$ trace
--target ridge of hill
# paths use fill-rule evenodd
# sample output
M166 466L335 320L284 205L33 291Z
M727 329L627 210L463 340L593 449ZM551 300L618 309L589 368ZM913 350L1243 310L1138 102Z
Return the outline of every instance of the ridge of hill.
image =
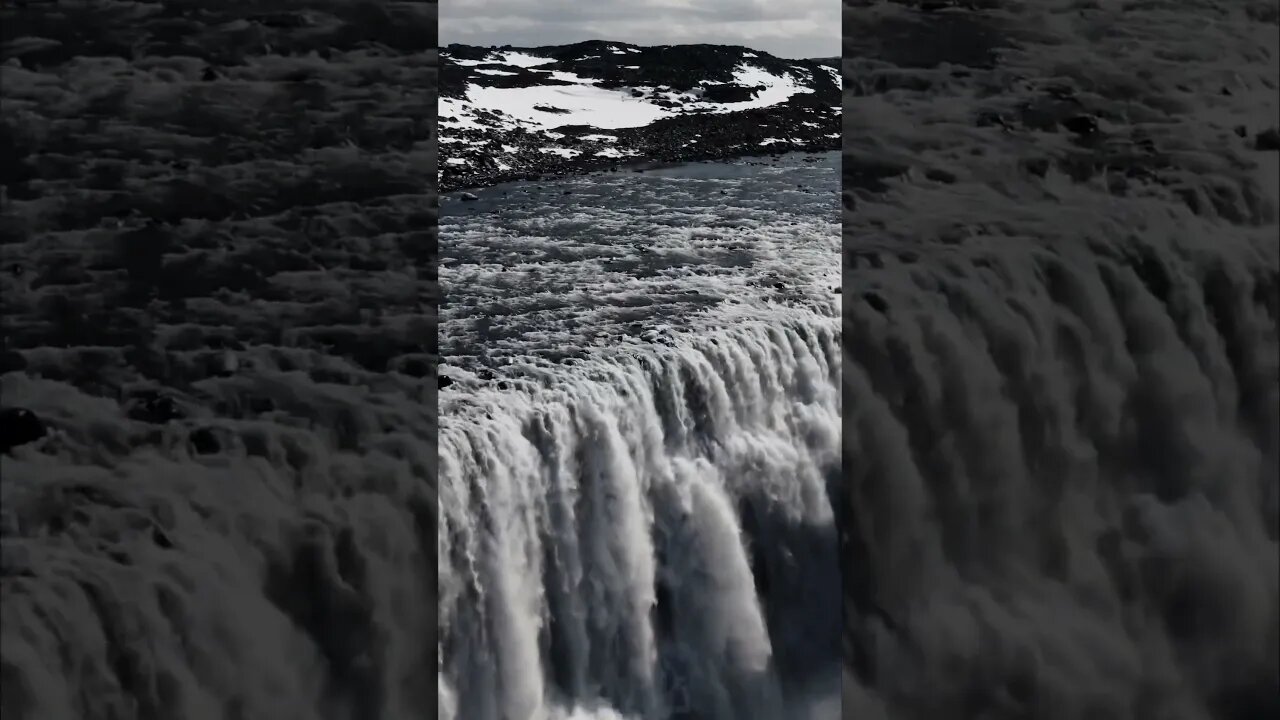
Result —
M440 53L440 188L444 192L506 181L613 168L623 165L693 161L794 151L834 150L840 148L840 69L835 59L789 60L745 47L707 44L650 46L600 40L563 45L535 47L448 45Z

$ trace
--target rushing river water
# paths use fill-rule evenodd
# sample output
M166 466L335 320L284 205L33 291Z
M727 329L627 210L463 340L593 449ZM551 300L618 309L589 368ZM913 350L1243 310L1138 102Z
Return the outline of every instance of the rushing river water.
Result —
M440 711L445 718L835 718L838 714L840 587L832 496L840 465L839 253L838 155L715 163L489 188L470 203L446 198L441 223L442 373L454 382L440 394Z

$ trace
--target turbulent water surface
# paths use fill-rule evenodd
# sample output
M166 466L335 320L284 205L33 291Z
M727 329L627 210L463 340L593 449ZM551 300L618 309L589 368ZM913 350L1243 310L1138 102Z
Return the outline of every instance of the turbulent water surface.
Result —
M445 718L833 718L838 713L839 581L831 491L839 470L838 158L833 154L685 166L642 173L616 173L545 185L518 184L493 187L469 204L445 197L442 214L441 373L454 382L440 393L440 711Z

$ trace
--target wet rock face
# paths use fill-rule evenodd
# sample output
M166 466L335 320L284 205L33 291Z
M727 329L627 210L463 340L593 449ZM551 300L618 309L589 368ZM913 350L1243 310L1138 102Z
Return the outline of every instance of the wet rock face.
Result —
M742 102L754 99L759 92L759 88L748 87L730 83L706 86L704 97L708 100L725 103L734 102Z
M528 48L450 45L441 52L441 141L440 186L443 193L515 180L598 171L653 162L683 162L797 151L832 151L840 146L839 59L786 60L743 47L714 45L638 46L617 42L591 41L569 45ZM503 105L502 90L547 88L521 111ZM614 103L615 114L609 117L583 110L582 95L603 96Z
M36 441L44 437L48 431L43 421L33 412L24 408L2 408L0 412L0 452L7 452L15 447Z

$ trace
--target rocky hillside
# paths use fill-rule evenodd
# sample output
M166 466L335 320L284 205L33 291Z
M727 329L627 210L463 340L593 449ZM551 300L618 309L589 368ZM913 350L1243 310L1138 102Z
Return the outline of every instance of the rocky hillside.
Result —
M833 150L840 146L840 75L836 59L786 60L740 46L688 45L643 47L620 42L590 41L570 45L530 48L451 45L440 52L441 189L445 191L540 175L577 172L625 164L698 160L796 150Z

